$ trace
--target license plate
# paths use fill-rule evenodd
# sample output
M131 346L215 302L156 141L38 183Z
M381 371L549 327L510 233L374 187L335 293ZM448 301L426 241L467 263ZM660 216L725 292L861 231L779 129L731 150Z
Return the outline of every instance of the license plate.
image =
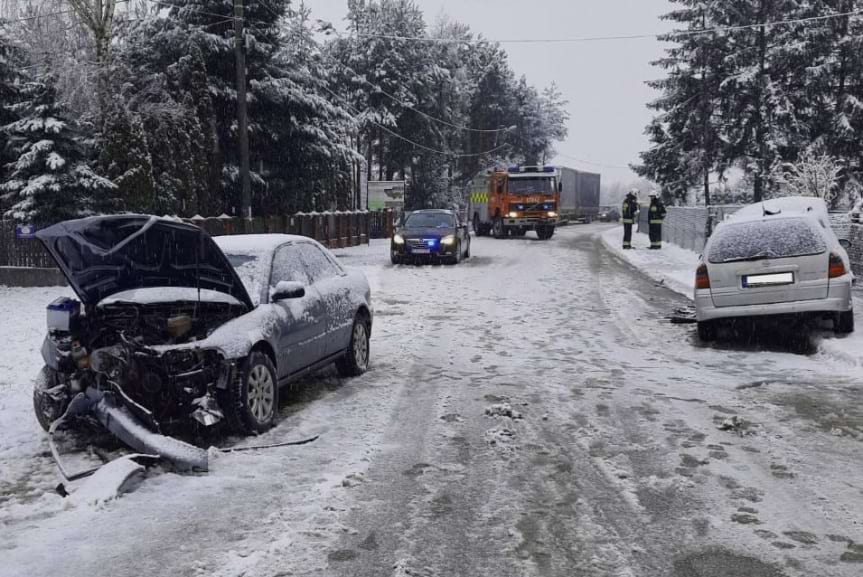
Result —
M748 288L754 288L766 286L786 285L794 283L794 277L793 273L790 272L786 273L780 273L743 276L743 287Z
M413 249L411 254L430 254L430 249Z

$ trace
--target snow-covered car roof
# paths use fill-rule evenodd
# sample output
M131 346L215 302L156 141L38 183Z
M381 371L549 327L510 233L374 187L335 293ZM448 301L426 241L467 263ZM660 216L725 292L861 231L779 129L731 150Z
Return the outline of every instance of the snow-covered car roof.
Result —
M795 196L772 199L748 205L742 208L730 217L729 221L738 222L760 220L774 216L795 216L808 215L817 218L821 217L828 218L828 209L824 200L820 198Z
M313 240L307 237L297 235L279 234L249 234L245 235L217 236L213 239L225 254L247 254L273 252L280 246L288 242L301 241L307 242Z

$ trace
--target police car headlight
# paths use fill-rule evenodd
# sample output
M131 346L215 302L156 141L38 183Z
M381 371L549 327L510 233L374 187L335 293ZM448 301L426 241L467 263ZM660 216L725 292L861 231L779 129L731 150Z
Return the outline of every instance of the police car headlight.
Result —
M559 215L557 213L553 211L550 211L546 214L551 218L555 218Z
M514 219L518 217L518 213L516 212L512 212L508 213L508 218L510 218Z
M447 246L451 246L455 244L456 240L455 236L451 235L450 235L441 239L441 245Z
M397 234L395 234L393 238L393 242L398 245L401 245L405 243L404 239L401 235Z

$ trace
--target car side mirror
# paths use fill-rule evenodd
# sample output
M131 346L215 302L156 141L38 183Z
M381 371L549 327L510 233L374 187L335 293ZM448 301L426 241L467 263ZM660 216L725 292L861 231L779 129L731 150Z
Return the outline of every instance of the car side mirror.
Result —
M294 281L280 281L273 290L271 296L271 301L276 302L284 300L301 298L305 296L305 288L302 283Z
M847 250L851 248L852 246L852 242L848 239L842 238L844 239L839 239L839 243L842 247L843 249Z

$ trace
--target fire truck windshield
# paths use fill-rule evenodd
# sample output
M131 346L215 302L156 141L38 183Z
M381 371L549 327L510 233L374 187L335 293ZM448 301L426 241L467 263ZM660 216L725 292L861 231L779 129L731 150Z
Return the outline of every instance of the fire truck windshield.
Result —
M555 178L509 178L509 194L514 195L528 195L532 194L551 195L555 194Z

